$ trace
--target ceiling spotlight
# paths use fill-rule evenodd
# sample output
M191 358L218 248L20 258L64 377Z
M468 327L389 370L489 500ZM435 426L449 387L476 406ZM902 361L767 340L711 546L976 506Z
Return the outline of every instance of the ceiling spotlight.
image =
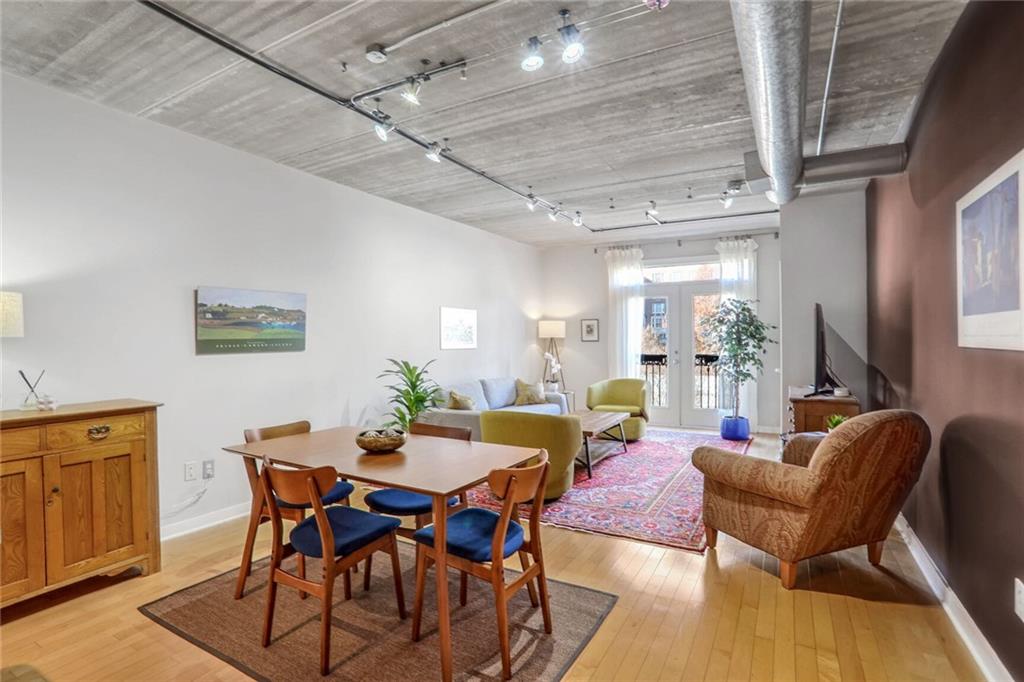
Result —
M563 20L563 26L558 30L564 46L562 56L563 63L571 64L580 60L583 56L585 51L580 32L574 24L568 24L569 10L564 9L559 12Z
M528 191L526 204L528 209L532 212L535 211L538 204L538 200L537 199L532 192L532 186L528 186Z
M733 200L732 196L729 195L729 193L724 191L720 194L719 200L723 207L727 209L731 207Z
M387 142L389 133L395 130L396 126L387 122L387 118L384 121L375 123L374 130L381 142Z
M428 159L439 164L441 160L441 155L444 150L442 149L441 145L436 142L432 142L430 145L428 150L425 155Z
M559 213L557 209L553 208L548 212L548 218L553 222L557 222Z
M580 211L576 211L574 216L572 220L572 224L576 227L583 227L583 219L582 215Z
M656 201L652 200L648 203L650 203L650 209L648 209L646 213L652 215L658 215L658 211L656 205Z
M468 80L467 66L464 63L463 65L460 69L460 80L464 81Z
M388 58L385 47L381 44L375 43L367 46L365 53L366 59L372 63L379 64L386 62Z
M420 105L419 93L422 85L416 80L410 80L400 94L403 99L416 106Z
M543 57L540 53L541 42L536 35L528 39L527 48L528 55L522 60L521 65L522 70L529 72L535 71L542 67L544 63Z
M645 3L648 8L652 10L661 10L669 5L670 0L645 0Z

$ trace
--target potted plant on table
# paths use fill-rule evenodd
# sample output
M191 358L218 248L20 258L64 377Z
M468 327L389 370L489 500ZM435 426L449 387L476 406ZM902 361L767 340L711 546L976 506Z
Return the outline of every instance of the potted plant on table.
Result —
M720 433L722 438L730 440L747 440L750 436L750 425L748 418L740 416L740 388L745 382L755 379L763 370L763 356L767 351L767 344L776 342L768 337L769 331L777 327L763 322L758 318L749 301L740 299L726 299L709 315L702 320L705 340L719 349L718 368L724 379L732 386L732 415L721 418Z
M396 379L395 383L387 386L391 393L389 403L394 407L390 415L393 419L385 426L398 426L404 431L408 432L409 427L420 414L437 403L436 395L440 388L428 375L428 368L435 360L428 361L423 367L418 367L406 361L387 359L393 367L383 371L377 378Z

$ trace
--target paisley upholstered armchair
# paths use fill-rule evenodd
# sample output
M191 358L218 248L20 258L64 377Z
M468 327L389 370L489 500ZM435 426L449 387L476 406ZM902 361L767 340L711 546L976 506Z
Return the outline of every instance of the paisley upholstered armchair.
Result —
M869 560L876 565L881 561L882 545L909 493L918 478L930 445L930 431L921 417L904 409L870 412L846 421L827 435L799 434L790 440L779 463L704 446L696 449L692 461L704 474L704 519L709 546L714 548L718 530L779 558L782 584L789 590L795 585L799 560L860 545L867 545Z

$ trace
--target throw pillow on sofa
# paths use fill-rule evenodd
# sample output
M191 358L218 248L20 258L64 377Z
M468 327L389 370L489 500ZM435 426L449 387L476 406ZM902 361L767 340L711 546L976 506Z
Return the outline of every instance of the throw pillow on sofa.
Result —
M475 410L475 404L471 397L459 393L453 390L449 391L449 397L447 405L447 409L460 410Z
M545 404L546 400L543 384L539 382L532 384L516 379L516 395L515 406Z

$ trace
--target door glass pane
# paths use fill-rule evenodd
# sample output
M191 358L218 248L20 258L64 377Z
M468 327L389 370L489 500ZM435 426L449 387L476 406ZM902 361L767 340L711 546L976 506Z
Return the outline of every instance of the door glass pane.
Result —
M669 403L668 347L669 339L668 299L664 297L646 297L644 304L644 326L641 351L641 367L642 377L648 382L652 407L666 407Z
M719 357L719 350L717 346L706 339L704 319L716 310L720 300L720 294L712 294L693 295L693 340L694 356L692 360L693 404L694 409L717 409L722 399L721 383L719 379L717 362Z

